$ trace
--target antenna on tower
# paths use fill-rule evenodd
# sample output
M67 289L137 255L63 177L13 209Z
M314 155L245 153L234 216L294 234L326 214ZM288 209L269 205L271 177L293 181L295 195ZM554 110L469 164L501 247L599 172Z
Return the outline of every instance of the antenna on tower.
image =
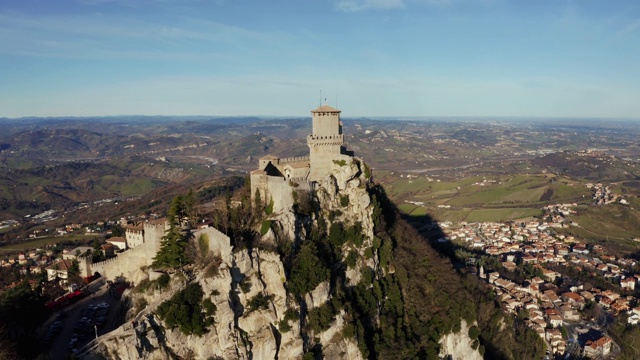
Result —
M319 106L322 106L322 90L320 90Z

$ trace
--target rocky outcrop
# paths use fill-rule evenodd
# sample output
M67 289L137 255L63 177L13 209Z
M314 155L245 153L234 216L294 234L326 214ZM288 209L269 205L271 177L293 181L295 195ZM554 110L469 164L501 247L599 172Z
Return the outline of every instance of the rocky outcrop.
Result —
M366 179L361 168L362 160L351 157L346 157L340 161L333 164L331 173L321 182L316 190L316 194L322 210L327 213L337 211L342 214L337 218L347 224L352 223L356 221L361 222L365 236L370 239L373 237L373 225L371 217L372 211L370 195L368 193L365 184L370 179Z
M303 344L298 331L291 331L284 336L276 329L287 308L287 296L284 286L285 276L284 269L278 254L254 250L251 254L247 249L239 252L229 254L228 258L221 263L216 276L206 278L203 273L198 274L194 281L200 284L204 293L216 306L215 323L209 327L209 332L200 337L183 335L178 329L166 329L161 320L156 317L151 310L170 297L177 290L169 290L163 293L155 292L147 294L129 294L133 298L145 297L149 304L148 309L134 317L135 328L130 321L115 331L101 337L98 345L93 348L90 353L100 353L111 358L117 357L121 359L168 359L174 354L181 356L189 355L201 359L215 357L249 359L274 359L279 354L286 354L288 359L302 355ZM259 293L271 299L268 308L249 311L248 302ZM172 284L180 288L180 275L175 275Z
M331 287L329 281L321 283L298 302L285 290L286 274L279 253L259 249L234 251L225 235L214 229L204 229L195 234L198 239L204 235L209 242L209 250L221 261L215 274L207 273L205 264L189 278L177 273L172 276L171 287L163 292L129 293L135 305L142 297L149 304L145 310L132 316L131 321L112 332L101 337L85 357L92 358L98 355L125 360L185 358L206 359L212 358L237 359L290 359L301 358L306 350L319 343L326 358L362 359L362 355L354 338L343 338L346 313L339 311L328 328L316 334L306 326L305 313L331 301ZM341 162L335 162L331 174L317 185L315 194L323 219L328 219L330 214L347 225L361 224L364 236L362 247L352 249L345 247L344 256L350 251L358 251L357 265L347 271L348 284L359 282L362 267L376 268L377 256L365 257L365 250L372 248L373 228L371 200L367 191L360 160L347 156ZM153 313L157 307L188 283L199 283L205 295L216 307L214 322L203 336L186 335L176 328L169 328ZM306 240L310 222L317 221L321 217L301 218L290 208L271 215L272 227L261 240L265 244L273 245L284 239L295 243ZM283 321L288 308L302 314L302 319ZM269 303L256 309L251 304L257 296Z
M319 306L326 302L329 298L330 292L330 287L328 282L324 282L319 284L316 288L305 296L305 300L308 311Z
M478 350L474 350L473 346L474 342L477 349L478 345L477 340L472 340L469 336L469 327L465 320L461 320L461 328L459 332L455 333L450 333L442 337L439 342L441 346L441 350L439 355L442 359L450 355L453 360L482 360L483 357Z

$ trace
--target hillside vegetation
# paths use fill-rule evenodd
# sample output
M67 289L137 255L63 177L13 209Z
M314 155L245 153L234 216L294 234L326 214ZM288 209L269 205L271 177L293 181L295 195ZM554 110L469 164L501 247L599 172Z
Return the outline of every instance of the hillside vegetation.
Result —
M340 341L355 342L362 357L370 359L405 358L438 359L440 348L439 341L447 334L460 332L462 321L473 326L471 346L489 359L541 359L545 348L538 335L501 311L490 291L474 277L458 273L447 259L434 250L428 241L403 220L381 186L367 185L366 192L371 200L374 237L368 240L360 218L347 218L336 206L347 211L347 203L329 205L305 193L300 194L293 210L298 227L294 239L288 237L277 216L268 223L274 242L255 231L269 216L268 206L251 206L246 185L233 197L241 203L237 207L221 206L213 213L214 225L229 236L236 260L252 253L275 252L284 267L286 296L286 310L274 327L283 338L298 334L303 339L305 359L320 359L333 353L330 346L320 340L324 333L335 327L338 317L344 320L339 336ZM159 306L156 312L172 330L207 338L210 331L224 325L215 320L226 317L219 298L225 298L224 292L209 288L201 273L192 275L196 280ZM236 310L237 324L246 324L245 318L257 322L271 310L280 295L271 293L264 272L256 278L239 265L244 276L231 280L235 293L229 300ZM189 258L158 264L162 268L182 268L186 262L198 263L204 248L195 239L176 233L167 237L157 259L173 259L171 255L188 248L196 249ZM310 306L308 296L323 283L328 283L327 301ZM243 330L236 326L251 354L256 344L252 330ZM187 197L175 199L170 214L179 214ZM194 304L210 302L209 309L195 311ZM360 271L357 283L351 283L353 269ZM169 308L180 309L180 315L169 312ZM177 344L167 343L175 352ZM264 262L264 254L254 261Z

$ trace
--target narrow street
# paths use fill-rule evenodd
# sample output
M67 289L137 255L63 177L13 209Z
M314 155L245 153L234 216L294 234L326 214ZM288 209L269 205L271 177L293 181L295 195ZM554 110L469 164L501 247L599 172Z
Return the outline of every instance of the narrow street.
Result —
M119 300L110 294L108 286L104 278L100 278L89 285L90 295L73 305L68 307L63 310L61 330L56 337L52 339L49 352L53 359L67 359L72 353L72 349L79 349L88 342L96 337L96 330L98 336L113 330L120 325L116 323L117 319L114 315L118 309ZM86 331L79 331L76 329L82 317L86 315L91 304L95 306L105 302L108 306L103 327L98 327L90 324ZM74 345L70 346L71 338L77 333L78 339ZM45 326L43 332L48 331Z

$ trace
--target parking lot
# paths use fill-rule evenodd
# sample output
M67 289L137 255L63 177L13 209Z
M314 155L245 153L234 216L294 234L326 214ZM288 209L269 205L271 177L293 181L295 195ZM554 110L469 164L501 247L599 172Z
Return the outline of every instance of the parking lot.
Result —
M70 357L74 352L96 337L112 330L120 325L115 314L118 310L119 299L111 293L105 280L100 279L89 285L90 295L73 305L54 315L53 319L43 330L43 341L49 344L51 357L55 359L65 359Z

